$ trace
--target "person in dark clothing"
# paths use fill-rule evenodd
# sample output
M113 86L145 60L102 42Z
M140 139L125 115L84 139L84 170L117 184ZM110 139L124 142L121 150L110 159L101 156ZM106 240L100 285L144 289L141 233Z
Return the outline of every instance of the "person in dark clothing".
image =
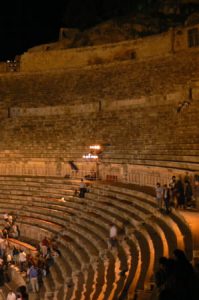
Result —
M176 196L177 192L176 185L177 183L176 176L172 176L172 178L169 184L170 192L170 205L175 206L173 207L177 207L177 194Z
M0 265L0 287L2 287L3 286L5 282L4 275L4 270L3 265Z
M159 262L159 267L157 271L155 273L155 282L157 287L160 288L161 288L162 285L165 284L165 283L167 279L167 265L168 259L165 257L160 257Z
M185 201L184 190L184 186L182 181L180 177L179 178L177 181L176 185L177 199L177 209L178 207L181 208L185 208Z
M18 261L19 251L20 253L19 249L17 249L14 245L13 252L13 260L16 265Z
M167 265L169 266L168 271L168 277L166 281L165 285L161 292L160 292L158 300L194 300L198 299L198 286L196 274L191 264L188 260L184 252L179 249L175 249L173 253L174 255L174 259L169 259ZM170 266L168 265L170 261Z
M175 296L175 291L173 287L174 283L175 284L174 280L174 276L175 272L176 263L174 259L168 258L165 266L166 276L164 283L164 284L161 285L161 289L159 289L159 295L158 300L175 300L176 294Z
M18 291L21 295L23 300L29 300L29 296L27 292L26 286L21 286L17 289L17 293Z
M194 271L194 269L190 262L188 260L184 252L185 251L183 251L179 249L175 249L173 253L176 261L175 280L175 289L179 289L178 294L179 294L178 299L185 300L194 300L198 299L198 288L196 275Z
M81 180L80 187L79 196L80 198L84 198L85 194L87 189L86 190L86 186L82 178Z
M193 194L192 189L192 187L189 181L185 181L185 205L190 206L191 204Z
M170 190L167 186L167 185L166 183L163 187L163 200L165 205L166 213L167 214L171 213L170 212Z

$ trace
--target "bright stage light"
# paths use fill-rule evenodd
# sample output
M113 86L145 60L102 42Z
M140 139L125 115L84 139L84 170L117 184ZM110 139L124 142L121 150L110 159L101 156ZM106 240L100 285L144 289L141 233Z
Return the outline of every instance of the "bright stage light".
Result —
M82 158L87 159L98 159L98 155L94 155L94 154L89 153L82 156L84 157Z
M90 145L89 149L90 147L90 149L99 150L101 149L101 146L99 145Z

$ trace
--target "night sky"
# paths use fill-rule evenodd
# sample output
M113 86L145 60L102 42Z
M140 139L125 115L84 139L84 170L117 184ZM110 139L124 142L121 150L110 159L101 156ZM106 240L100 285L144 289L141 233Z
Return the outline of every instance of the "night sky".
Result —
M16 55L24 53L29 48L33 46L58 40L59 32L59 27L75 27L81 29L87 28L111 18L125 15L129 13L136 13L138 11L145 13L165 0L42 0L38 1L24 0L5 0L0 6L0 36L1 40L0 53L0 60L13 59ZM173 0L176 2L182 2L179 0Z
M10 1L6 0L0 7L0 36L1 40L0 53L0 61L7 59L13 58L15 55L20 54L27 50L29 48L35 45L52 41L57 40L60 26L61 26L63 14L63 2L67 1L58 1L60 0L53 1L53 5L49 0L47 5L49 6L45 5L47 1L40 1L42 5L37 2L38 1L34 2L22 0L14 0Z
M94 25L117 15L122 15L144 3L156 2L161 0L79 0L42 0L38 1L24 0L8 0L0 2L0 36L1 40L0 53L0 61L14 58L17 54L21 54L31 47L44 43L52 42L58 40L59 30L60 27L75 27L83 29Z

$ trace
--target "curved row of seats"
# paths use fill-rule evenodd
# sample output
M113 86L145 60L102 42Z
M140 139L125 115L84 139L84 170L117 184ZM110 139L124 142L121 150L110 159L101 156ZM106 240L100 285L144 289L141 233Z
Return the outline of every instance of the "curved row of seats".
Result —
M102 154L101 161L105 163L127 163L167 167L193 169L198 169L199 154L198 147L199 140L197 123L198 119L198 101L193 101L187 109L178 115L174 104L160 105L141 108L137 107L132 110L115 112L102 112L98 114L91 114L83 116L76 115L66 116L25 117L13 118L7 119L1 122L0 135L1 133L0 154L3 163L13 161L13 171L18 162L24 162L24 168L29 159L33 165L35 159L39 160L41 165L57 161L61 158L66 162L72 160L83 163L82 156L89 151L89 145L97 143L102 144L110 144ZM153 125L158 122L158 126Z
M17 214L22 236L31 241L39 241L45 236L49 237L58 236L59 247L62 255L56 259L55 263L51 270L51 276L44 281L45 291L43 298L48 299L98 299L122 299L125 293L129 292L133 295L135 291L149 289L154 269L157 265L158 258L162 255L170 255L175 247L179 247L186 250L191 255L192 251L190 242L191 236L185 223L176 212L169 216L165 216L158 212L153 197L126 187L104 183L94 183L84 199L72 196L72 190L77 188L79 182L56 178L29 178L7 177L0 177L0 212L8 211ZM108 249L109 224L114 223L119 227L119 244L116 252Z
M26 286L26 278L20 273L19 268L13 265L10 265L7 272L7 276L9 276L9 280L6 281L2 287L1 285L0 294L0 298L1 300L5 300L7 299L7 295L10 290L15 291L17 291L19 287L24 286ZM38 297L33 298L35 299L29 299L32 300L38 300ZM26 248L26 246L23 246L23 248Z
M7 74L0 77L0 88L2 103L5 107L17 106L25 107L51 105L59 105L73 103L75 99L82 102L100 101L102 99L115 100L135 98L146 95L163 94L167 92L175 90L176 86L185 85L193 76L198 74L198 52L188 52L183 52L145 61L130 60L125 62L115 62L114 64L98 65L90 67L65 70L61 70L48 72L24 73Z

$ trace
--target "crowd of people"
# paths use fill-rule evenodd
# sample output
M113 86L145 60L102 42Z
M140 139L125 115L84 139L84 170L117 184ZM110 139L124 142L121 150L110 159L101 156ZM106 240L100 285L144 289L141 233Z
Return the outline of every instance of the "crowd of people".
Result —
M18 224L16 223L17 219L17 217L7 213L5 211L3 216L4 218L4 226L2 230L2 234L4 238L8 238L8 237L12 238L16 238L16 239L20 237L20 232Z
M41 242L36 245L37 251L37 255L32 255L27 251L9 243L9 238L20 239L20 229L17 223L17 217L11 214L4 212L3 216L4 220L4 226L0 234L0 286L3 286L6 281L10 282L9 268L11 264L17 266L22 274L26 279L28 287L26 291L26 286L22 287L16 291L10 291L7 296L7 300L28 299L28 294L27 290L38 293L42 284L44 277L48 276L50 267L52 266L56 257L61 255L58 246L59 235L52 239L44 238ZM185 254L181 250L177 249L174 253L175 259L163 257L160 260L160 267L155 274L156 289L155 300L173 299L177 300L190 299L188 298L180 298L181 294L175 291L174 286L181 288L181 284L184 289L182 289L184 294L195 292L195 284L199 277L199 271L197 274L186 258ZM157 183L156 188L156 196L158 207L161 211L164 205L167 214L171 213L171 207L179 208L183 208L193 205L193 198L192 183L188 173L183 177L185 178L173 176L168 185ZM108 246L110 250L117 249L118 243L121 237L125 238L125 223L123 228L119 228L114 224L110 224ZM82 199L88 191L88 187L82 178L79 188L79 191L75 190L74 196L78 196ZM182 272L188 274L189 280L183 285L186 275L184 277L179 274ZM126 269L121 272L127 272Z
M183 179L181 175L177 179L176 176L172 176L171 180L169 184L164 184L163 186L158 182L155 189L156 193L156 198L159 211L160 209L161 211L164 207L167 214L171 213L171 207L183 209L194 206L193 191L191 180L188 173L187 171Z
M20 232L19 227L16 222L16 217L11 214L5 213L3 214L4 222L4 226L0 233L0 287L6 283L11 281L11 274L10 270L11 265L17 266L22 275L26 281L29 292L38 293L43 281L44 277L48 276L49 272L49 269L53 264L57 256L61 255L61 254L58 248L57 238L51 239L44 238L41 242L36 245L36 254L32 255L28 248L22 247L20 243L13 244L9 239L10 238L20 239ZM12 300L19 299L28 300L28 294L25 286L15 291L10 290L7 296L7 300Z
M29 298L29 296L27 292L26 286L22 285L24 286L20 286L15 293L14 291L10 289L7 296L6 300L28 300Z
M194 267L189 261L183 251L179 249L175 249L171 258L164 257L160 257L159 262L159 266L154 275L155 287L150 300L194 300L198 299L199 295L199 263L196 263Z

